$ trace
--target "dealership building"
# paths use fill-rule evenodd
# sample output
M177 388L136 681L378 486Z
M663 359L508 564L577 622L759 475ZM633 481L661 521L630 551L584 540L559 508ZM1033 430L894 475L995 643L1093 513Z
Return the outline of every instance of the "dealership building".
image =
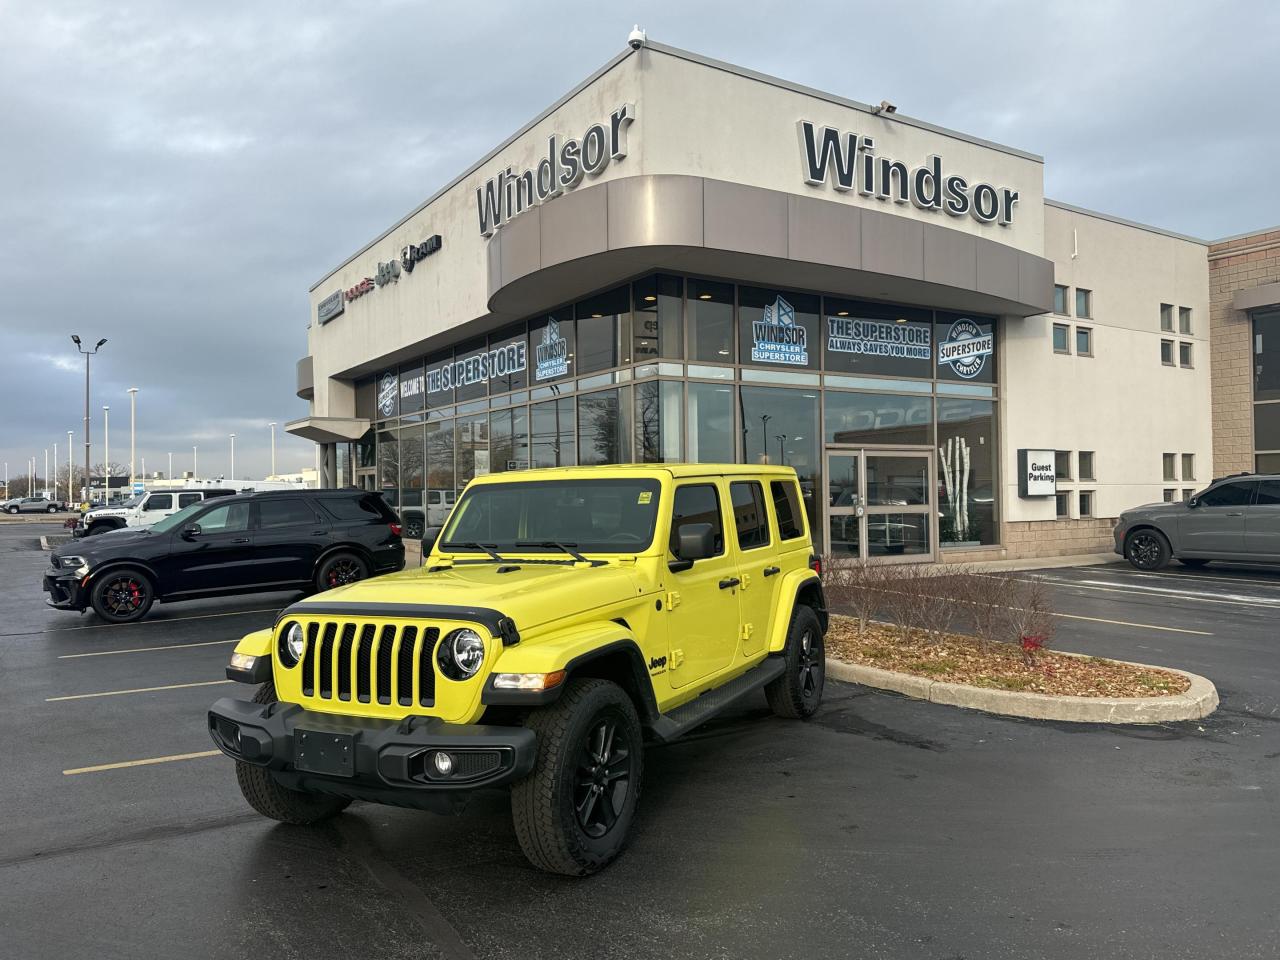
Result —
M1252 398L1252 316L1277 311L1257 263L1274 267L1280 236L1234 245L1236 261L1207 242L1044 198L1044 160L1036 155L707 58L650 42L625 51L311 288L307 355L298 363L298 392L311 409L287 429L318 444L323 482L380 490L402 511L438 523L469 480L480 474L559 465L683 461L787 464L799 474L812 527L827 551L872 558L970 560L1108 550L1113 520L1124 508L1201 489L1222 467L1252 469L1254 451L1280 461L1280 403L1265 412L1266 447L1254 444L1254 411L1280 393ZM1221 328L1233 338L1223 367L1210 344ZM1214 425L1233 418L1250 428L1224 442ZM1235 302L1240 287L1264 289Z

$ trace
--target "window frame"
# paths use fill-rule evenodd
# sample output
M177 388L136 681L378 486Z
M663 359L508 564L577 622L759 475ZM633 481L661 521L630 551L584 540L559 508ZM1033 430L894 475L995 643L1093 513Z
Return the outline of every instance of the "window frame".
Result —
M1070 512L1070 493L1067 491L1058 491L1055 495L1055 520L1072 520Z
M251 520L251 528L256 531L270 531L281 530L300 526L315 525L319 520L311 503L304 499L298 498L275 497L254 502ZM310 519L295 520L288 523L278 523L267 526L262 523L263 508L278 504L292 504L297 503L306 513L310 515Z
M1205 507L1246 507L1252 505L1255 498L1258 480L1250 478L1241 478L1226 481L1216 485L1201 493L1198 498L1201 505ZM1241 503L1231 503L1221 504L1204 502L1204 497L1230 487L1247 487L1251 488L1247 499Z
M1162 452L1162 474L1163 482L1176 482L1180 480L1178 473L1178 454L1170 452Z
M1181 453L1180 460L1181 480L1195 482L1195 453Z
M1084 519L1091 519L1095 517L1095 509L1096 503L1095 492L1091 489L1077 491L1077 509L1079 518ZM1086 502L1088 506L1086 509Z
M1096 451L1088 450L1090 451L1081 450L1077 452L1077 473L1079 481L1096 482ZM1085 467L1086 457L1088 458L1088 470L1086 471Z
M1065 481L1069 482L1073 481L1072 469L1073 451L1069 450L1054 450L1055 462L1055 477L1057 481ZM1058 465L1061 458L1065 462L1066 471L1061 473L1058 469Z
M1074 338L1075 355L1079 356L1092 358L1094 356L1092 334L1093 330L1091 326L1082 326L1078 325L1075 327ZM1086 342L1086 348L1081 351L1080 344L1080 340L1082 333Z
M1159 318L1159 328L1161 332L1175 333L1174 320L1174 304L1160 303Z
M1070 286L1054 283L1054 305L1053 314L1059 316L1070 316L1068 309L1070 302ZM1061 309L1057 309L1060 301ZM1061 293L1061 301L1058 300Z
M1174 348L1175 341L1171 339L1163 338L1160 341L1160 360L1162 365L1169 367L1176 367L1176 356Z
M729 503L733 512L734 522L735 542L739 551L743 553L772 546L773 540L768 507L765 500L763 484L757 478L747 480L734 480L729 482ZM756 527L757 533L762 532L764 541L745 547L742 540L742 531L738 521L737 505L734 500L735 489L745 487L750 490L754 504L759 513L760 520Z
M1060 355L1071 355L1071 346L1070 325L1065 323L1056 323L1052 323L1051 342L1052 348L1054 353ZM1063 336L1063 347L1060 349L1057 342L1057 335L1060 331Z
M803 498L796 484L790 480L770 480L769 489L772 514L779 541L783 542L803 538L805 534L805 508ZM796 532L789 536L783 532L781 516L778 512L778 490L782 492L791 514L790 521Z
M1092 290L1086 288L1076 287L1075 292L1074 303L1075 309L1074 316L1081 319L1092 319ZM1083 301L1084 307L1083 313L1081 310L1081 304Z
M1189 336L1193 335L1193 325L1192 308L1184 306L1178 306L1178 334Z
M1182 369L1194 369L1194 361L1193 344L1188 341L1179 341L1177 358L1178 362L1178 367Z
M712 481L701 479L693 481L680 483L675 486L672 492L671 523L666 548L671 559L679 561L681 557L673 551L673 543L677 541L677 510L679 497L684 490L705 487L711 490L716 502L716 511L720 527L718 548L707 560L725 556L728 548L727 542L724 506L720 493L719 485Z

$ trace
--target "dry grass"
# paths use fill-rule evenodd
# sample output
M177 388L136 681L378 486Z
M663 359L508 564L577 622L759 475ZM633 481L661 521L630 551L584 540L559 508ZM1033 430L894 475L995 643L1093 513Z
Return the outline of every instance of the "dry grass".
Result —
M1182 693L1190 686L1186 677L1163 670L1142 668L1094 657L1077 657L1041 650L1030 663L1018 646L1012 643L996 643L954 633L926 634L885 623L870 622L860 631L858 619L833 615L826 639L827 654L840 661L895 671L936 680L991 688L1057 695L1093 697L1155 697Z

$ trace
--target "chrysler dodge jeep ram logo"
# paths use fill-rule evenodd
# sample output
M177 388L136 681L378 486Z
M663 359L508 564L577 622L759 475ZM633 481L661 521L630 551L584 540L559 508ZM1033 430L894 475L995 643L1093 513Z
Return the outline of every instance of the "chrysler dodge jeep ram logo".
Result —
M975 322L962 318L951 325L944 343L938 344L938 363L949 364L958 376L968 379L976 377L984 368L987 356L992 355L994 348L994 334L984 332Z

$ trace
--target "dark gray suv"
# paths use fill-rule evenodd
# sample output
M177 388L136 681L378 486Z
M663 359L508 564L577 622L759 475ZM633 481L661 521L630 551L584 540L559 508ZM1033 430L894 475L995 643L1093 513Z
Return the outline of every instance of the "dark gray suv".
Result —
M1280 563L1280 475L1239 474L1214 481L1209 487L1184 502L1150 504L1123 512L1114 529L1115 551L1125 557L1136 569L1147 570L1161 569L1174 557L1186 566L1199 567L1213 559Z

